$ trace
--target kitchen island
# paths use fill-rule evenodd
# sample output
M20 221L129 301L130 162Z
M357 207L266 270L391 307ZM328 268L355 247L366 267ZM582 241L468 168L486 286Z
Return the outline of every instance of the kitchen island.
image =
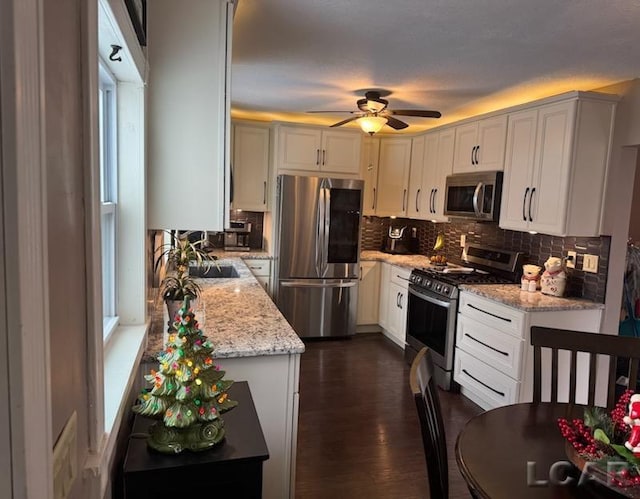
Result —
M193 309L204 333L213 344L215 361L226 374L226 378L240 381L248 381L269 450L269 458L264 465L263 498L276 499L294 497L295 458L296 452L300 354L304 353L304 345L241 258L225 258L217 259L218 266L232 265L237 271L240 277L225 278L197 279L204 292ZM168 319L165 306L161 300L157 300L147 347L143 361L151 368L156 364L155 355L161 351L166 340L166 326Z

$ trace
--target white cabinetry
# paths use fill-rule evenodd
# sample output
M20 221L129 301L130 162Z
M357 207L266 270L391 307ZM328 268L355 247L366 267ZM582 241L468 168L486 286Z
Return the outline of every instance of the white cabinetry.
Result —
M270 138L270 126L235 123L233 129L232 186L232 208L250 211L267 211L268 207L269 150Z
M380 138L378 185L376 208L376 216L406 216L408 197L408 184L411 161L411 150L412 138L397 138Z
M379 298L380 282L380 264L375 261L360 261L360 279L358 291L357 326L374 325L378 323Z
M148 5L147 12L149 66L153 68L149 78L149 98L148 225L152 229L186 229L222 231L228 217L229 155L229 97L232 3L222 0L176 2L172 0L155 0Z
M271 295L271 286L270 282L271 272L271 259L243 259L243 261L257 280L263 287L267 293Z
M407 217L442 222L448 221L448 217L444 216L444 201L446 176L452 174L452 168L455 130L451 128L436 132L432 132L413 139L411 158L411 169L409 183L409 195Z
M408 287L409 277L411 270L384 263L380 283L380 293L379 322L383 329L383 334L399 346L404 349L405 345L407 308L408 300Z
M319 128L285 125L281 125L278 129L278 144L277 165L279 173L305 174L329 174L340 177L359 177L361 145L362 134L358 131L336 130L324 130Z
M379 160L380 139L375 137L367 137L362 137L361 168L361 177L364 181L363 200L363 215L368 216L375 215L377 196L378 166Z
M527 312L463 291L460 295L457 324L454 380L461 385L461 393L485 409L532 400L533 372L533 349L530 344L530 327L535 325L592 332L599 332L601 317L601 309L583 310L539 311ZM548 383L549 373L545 371L542 384ZM559 396L564 397L569 395L559 390ZM543 364L543 371L548 370Z
M457 126L455 130L455 145L453 173L503 170L504 164L505 145L507 125L507 115L505 114Z
M500 221L500 228L533 231L560 236L599 236L600 224L615 107L615 101L604 97L590 98L586 96L513 113L509 117L504 185Z

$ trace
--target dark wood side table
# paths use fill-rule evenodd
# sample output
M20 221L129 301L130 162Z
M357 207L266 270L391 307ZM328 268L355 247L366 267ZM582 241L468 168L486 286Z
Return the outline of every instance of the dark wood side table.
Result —
M177 455L162 454L149 449L145 438L130 438L124 462L124 499L152 498L156 499L181 497L187 495L194 497L223 497L262 498L262 464L269 456L267 447L247 382L236 382L229 391L230 398L239 402L237 407L223 415L226 432L225 440L213 449L201 452L186 451ZM131 433L145 433L152 420L136 415Z

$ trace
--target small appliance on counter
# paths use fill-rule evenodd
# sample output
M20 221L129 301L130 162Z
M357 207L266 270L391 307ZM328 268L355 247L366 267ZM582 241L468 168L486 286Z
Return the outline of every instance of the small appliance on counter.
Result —
M251 223L244 221L230 221L230 228L224 230L224 251L250 251L249 239L251 231Z
M413 226L409 231L407 226L397 227L390 226L388 233L385 237L381 251L390 254L414 254L418 252L418 246L417 229Z

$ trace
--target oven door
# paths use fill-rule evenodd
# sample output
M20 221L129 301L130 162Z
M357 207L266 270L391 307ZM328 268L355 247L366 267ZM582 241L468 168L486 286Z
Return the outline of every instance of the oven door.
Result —
M453 356L455 344L455 329L457 309L457 300L447 298L421 290L410 283L407 316L406 343L414 349L419 350L425 346L430 349L432 358L435 365L448 372L453 371Z

